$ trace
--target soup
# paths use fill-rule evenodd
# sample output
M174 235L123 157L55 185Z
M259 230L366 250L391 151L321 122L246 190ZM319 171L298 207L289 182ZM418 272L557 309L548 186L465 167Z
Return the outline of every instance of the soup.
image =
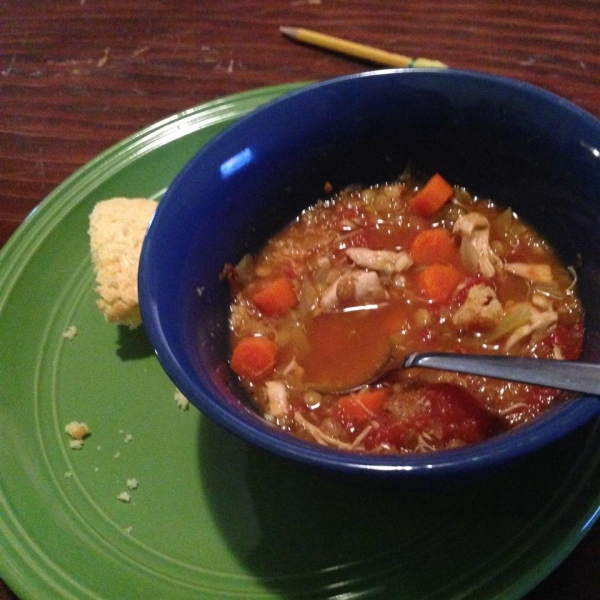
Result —
M231 367L266 420L300 438L344 450L385 454L429 452L477 443L526 422L561 400L558 390L457 373L416 369L395 369L378 378L386 366L417 350L519 356L574 360L580 355L583 337L583 311L575 290L574 269L563 266L547 242L510 209L497 206L492 200L474 197L466 190L449 184L437 173L422 185L409 173L396 182L366 189L350 188L313 205L267 243L256 256L245 256L237 266L226 265L223 274L231 289Z

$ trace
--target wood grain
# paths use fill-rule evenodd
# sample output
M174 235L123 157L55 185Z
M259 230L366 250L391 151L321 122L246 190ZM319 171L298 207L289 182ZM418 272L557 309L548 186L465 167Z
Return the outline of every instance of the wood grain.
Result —
M447 0L443 3L433 0L230 0L226 2L215 0L35 0L6 0L0 3L0 247L28 214L54 188L85 163L121 139L169 115L221 96L266 85L327 78L366 70L374 66L290 41L279 34L279 25L301 26L410 56L437 58L452 66L514 77L556 92L600 118L600 0ZM600 526L596 525L573 553L549 578L527 596L527 600L590 600L600 598ZM0 584L0 600L14 597Z

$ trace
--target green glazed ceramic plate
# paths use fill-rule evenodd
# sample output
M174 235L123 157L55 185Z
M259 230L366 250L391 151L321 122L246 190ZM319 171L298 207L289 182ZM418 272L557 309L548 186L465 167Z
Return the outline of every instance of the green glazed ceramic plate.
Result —
M113 196L160 197L174 176L204 143L241 115L297 85L266 88L212 102L166 120L116 145L67 180L28 218L0 254L0 574L22 599L222 599L379 598L391 600L519 598L544 578L575 547L595 519L600 501L600 426L597 422L505 471L459 487L424 490L381 481L362 481L312 472L244 444L202 417L193 407L181 411L174 400L175 389L157 363L142 333L106 324L96 308L92 270L88 254L87 217L96 201ZM87 422L92 432L81 450L71 450L63 426L73 420ZM72 325L78 330L74 340L62 336ZM123 491L131 494L129 503L116 499ZM140 485L132 491L126 483L135 478Z

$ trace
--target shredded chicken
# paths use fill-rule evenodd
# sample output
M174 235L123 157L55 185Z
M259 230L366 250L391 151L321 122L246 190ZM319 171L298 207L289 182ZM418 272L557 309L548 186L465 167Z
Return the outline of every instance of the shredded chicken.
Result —
M528 337L534 342L542 338L555 329L558 319L558 313L551 309L543 310L538 310L531 303L529 306L531 315L529 321L516 329L505 342L504 350L508 352L517 344Z
M435 451L435 446L431 444L433 440L430 434L426 432L421 432L417 438L417 444L415 450L420 453L425 453Z
M548 310L552 308L552 303L550 299L545 296L541 293L536 292L532 295L531 299L531 303L537 308L541 310Z
M505 415L518 410L526 410L531 409L529 405L521 402L517 402L510 405L502 409L497 409L496 412L500 415Z
M537 263L532 264L526 263L508 263L504 265L504 270L518 276L533 282L550 283L553 279L550 265Z
M578 278L577 272L573 266L568 266L567 269L571 275L572 275L573 279L571 283L567 289L567 291L571 291L572 290L576 287Z
M362 247L346 248L346 255L358 266L368 269L389 274L402 272L407 269L413 264L413 260L407 251L376 250Z
M453 227L453 233L461 236L460 254L464 265L472 274L481 273L484 277L494 277L496 269L501 270L502 262L491 249L489 241L490 231L489 221L480 213L472 212L458 218Z
M341 276L323 292L320 302L320 307L322 311L326 312L334 310L339 307L342 301L348 303L355 302L359 303L374 302L379 302L385 298L385 291L375 271L353 271Z
M365 427L361 433L357 436L352 444L352 449L356 449L360 447L360 445L362 442L368 435L373 429L373 426L369 424Z
M495 291L490 287L484 284L479 284L470 288L465 301L452 317L453 324L462 329L485 330L490 329L498 324L504 313L503 308L496 295Z
M323 445L332 446L345 450L351 450L356 449L354 445L339 440L326 434L317 426L311 423L298 412L294 412L294 420L306 429L319 444Z
M289 411L289 405L286 385L281 381L266 381L265 385L267 393L268 403L268 407L267 412L274 417L277 418L285 416Z

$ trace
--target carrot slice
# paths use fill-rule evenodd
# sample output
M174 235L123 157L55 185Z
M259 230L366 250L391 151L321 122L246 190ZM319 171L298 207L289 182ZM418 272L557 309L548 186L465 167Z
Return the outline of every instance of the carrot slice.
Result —
M452 266L447 264L442 264L436 263L426 267L418 274L417 283L423 295L434 302L440 303L448 300L456 288L462 277L461 272Z
M416 264L453 263L458 257L458 250L454 243L451 233L446 229L437 227L420 231L414 239L410 249L410 253L413 259Z
M269 283L259 291L252 296L252 300L259 310L266 315L273 316L281 315L285 313L297 303L297 296L292 284L288 278L281 277Z
M440 174L434 174L428 181L415 195L409 202L411 209L418 214L425 217L431 216L441 208L451 197L453 193L453 188Z
M230 365L233 371L241 377L251 382L256 382L261 380L268 376L273 370L275 366L279 350L276 344L269 339L263 336L250 337L242 338L233 350Z
M366 421L373 418L381 409L388 394L388 392L384 387L370 390L358 392L340 397L338 401L338 406L341 410L346 418L352 421Z

